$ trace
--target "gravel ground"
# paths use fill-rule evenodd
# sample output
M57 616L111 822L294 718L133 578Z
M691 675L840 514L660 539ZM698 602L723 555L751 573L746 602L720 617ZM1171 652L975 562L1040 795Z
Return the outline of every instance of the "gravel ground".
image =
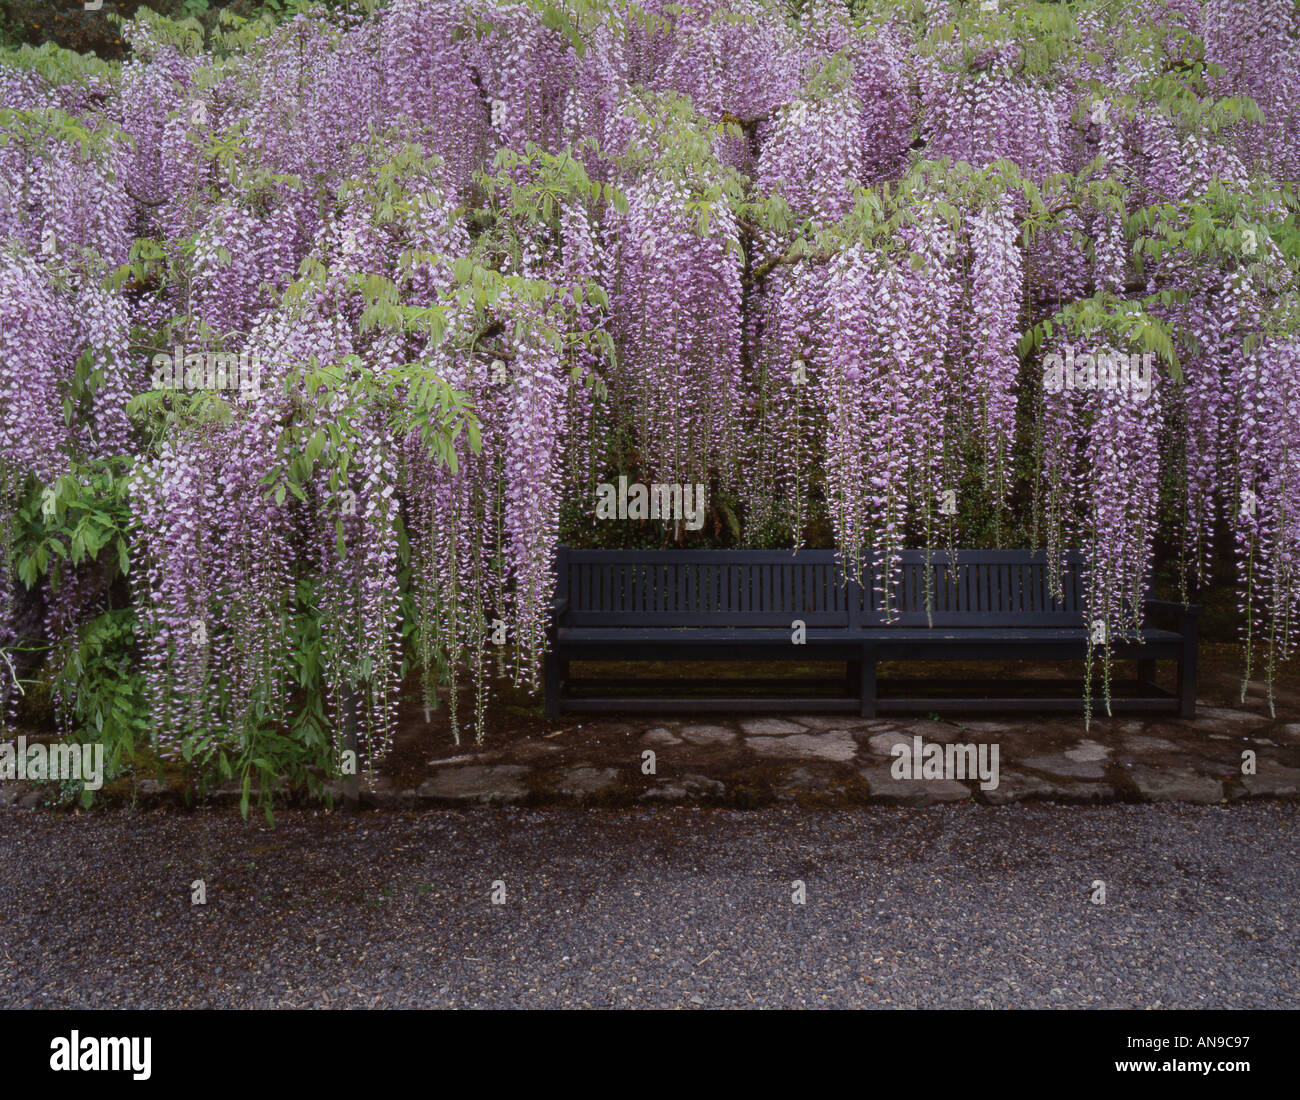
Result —
M273 829L218 811L68 815L16 812L0 814L0 1005L7 1007L655 1007L798 1006L1278 1008L1300 1004L1300 807L1262 802L1223 807L1113 805L1089 809L1037 803L1006 810L967 805L905 810L871 807L820 813L790 807L748 811L702 809L436 811L417 815L285 813ZM191 904L191 882L205 880L206 905ZM794 879L806 883L806 905L791 901ZM1105 904L1090 901L1095 879L1105 882ZM504 905L490 899L496 881L504 883Z

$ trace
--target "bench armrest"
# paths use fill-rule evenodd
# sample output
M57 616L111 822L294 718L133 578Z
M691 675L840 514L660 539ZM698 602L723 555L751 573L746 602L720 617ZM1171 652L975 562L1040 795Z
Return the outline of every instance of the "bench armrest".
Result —
M551 625L553 627L557 626L567 613L569 606L569 600L557 598L552 600L550 611Z

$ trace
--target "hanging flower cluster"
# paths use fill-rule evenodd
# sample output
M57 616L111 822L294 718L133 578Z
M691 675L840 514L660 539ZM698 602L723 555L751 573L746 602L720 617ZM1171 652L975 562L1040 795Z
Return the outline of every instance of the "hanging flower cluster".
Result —
M623 352L610 374L611 397L635 426L645 472L675 482L706 481L711 470L724 470L738 453L737 414L742 406L740 379L740 265L733 217L725 206L712 209L713 230L707 237L699 232L698 201L689 182L652 179L627 185L628 214L619 220L613 254L615 291L611 299L612 324Z

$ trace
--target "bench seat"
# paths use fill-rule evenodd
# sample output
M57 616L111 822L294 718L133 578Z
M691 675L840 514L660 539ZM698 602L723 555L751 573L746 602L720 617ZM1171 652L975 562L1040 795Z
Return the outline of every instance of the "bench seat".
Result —
M772 645L791 646L791 628L685 627L561 627L556 632L556 638L562 644L584 643L615 646L658 642L675 645L708 645L727 644L743 647L758 645ZM841 644L851 640L843 628L810 628L806 630L807 645Z
M1063 642L1086 644L1088 631L1084 628L933 628L902 627L898 628L808 628L805 645L841 644L847 641L910 645L920 642L933 643L952 641L990 645L1006 645L1027 642ZM556 630L556 638L561 644L582 643L614 646L655 642L686 645L728 643L740 647L759 644L792 644L790 628L618 627L563 627ZM1115 642L1112 648L1117 649L1129 644L1177 643L1183 636L1175 631L1145 628L1136 639Z

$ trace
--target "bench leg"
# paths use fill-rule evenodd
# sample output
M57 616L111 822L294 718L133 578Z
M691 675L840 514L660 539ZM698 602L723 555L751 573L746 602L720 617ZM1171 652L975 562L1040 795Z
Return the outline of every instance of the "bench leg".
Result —
M864 647L861 659L858 663L860 668L860 711L861 717L872 718L876 717L877 701L876 658L874 651L871 647Z
M561 662L552 649L546 653L544 661L545 707L545 717L550 718L558 718L561 714L560 701L561 683ZM567 661L562 664L567 665Z

